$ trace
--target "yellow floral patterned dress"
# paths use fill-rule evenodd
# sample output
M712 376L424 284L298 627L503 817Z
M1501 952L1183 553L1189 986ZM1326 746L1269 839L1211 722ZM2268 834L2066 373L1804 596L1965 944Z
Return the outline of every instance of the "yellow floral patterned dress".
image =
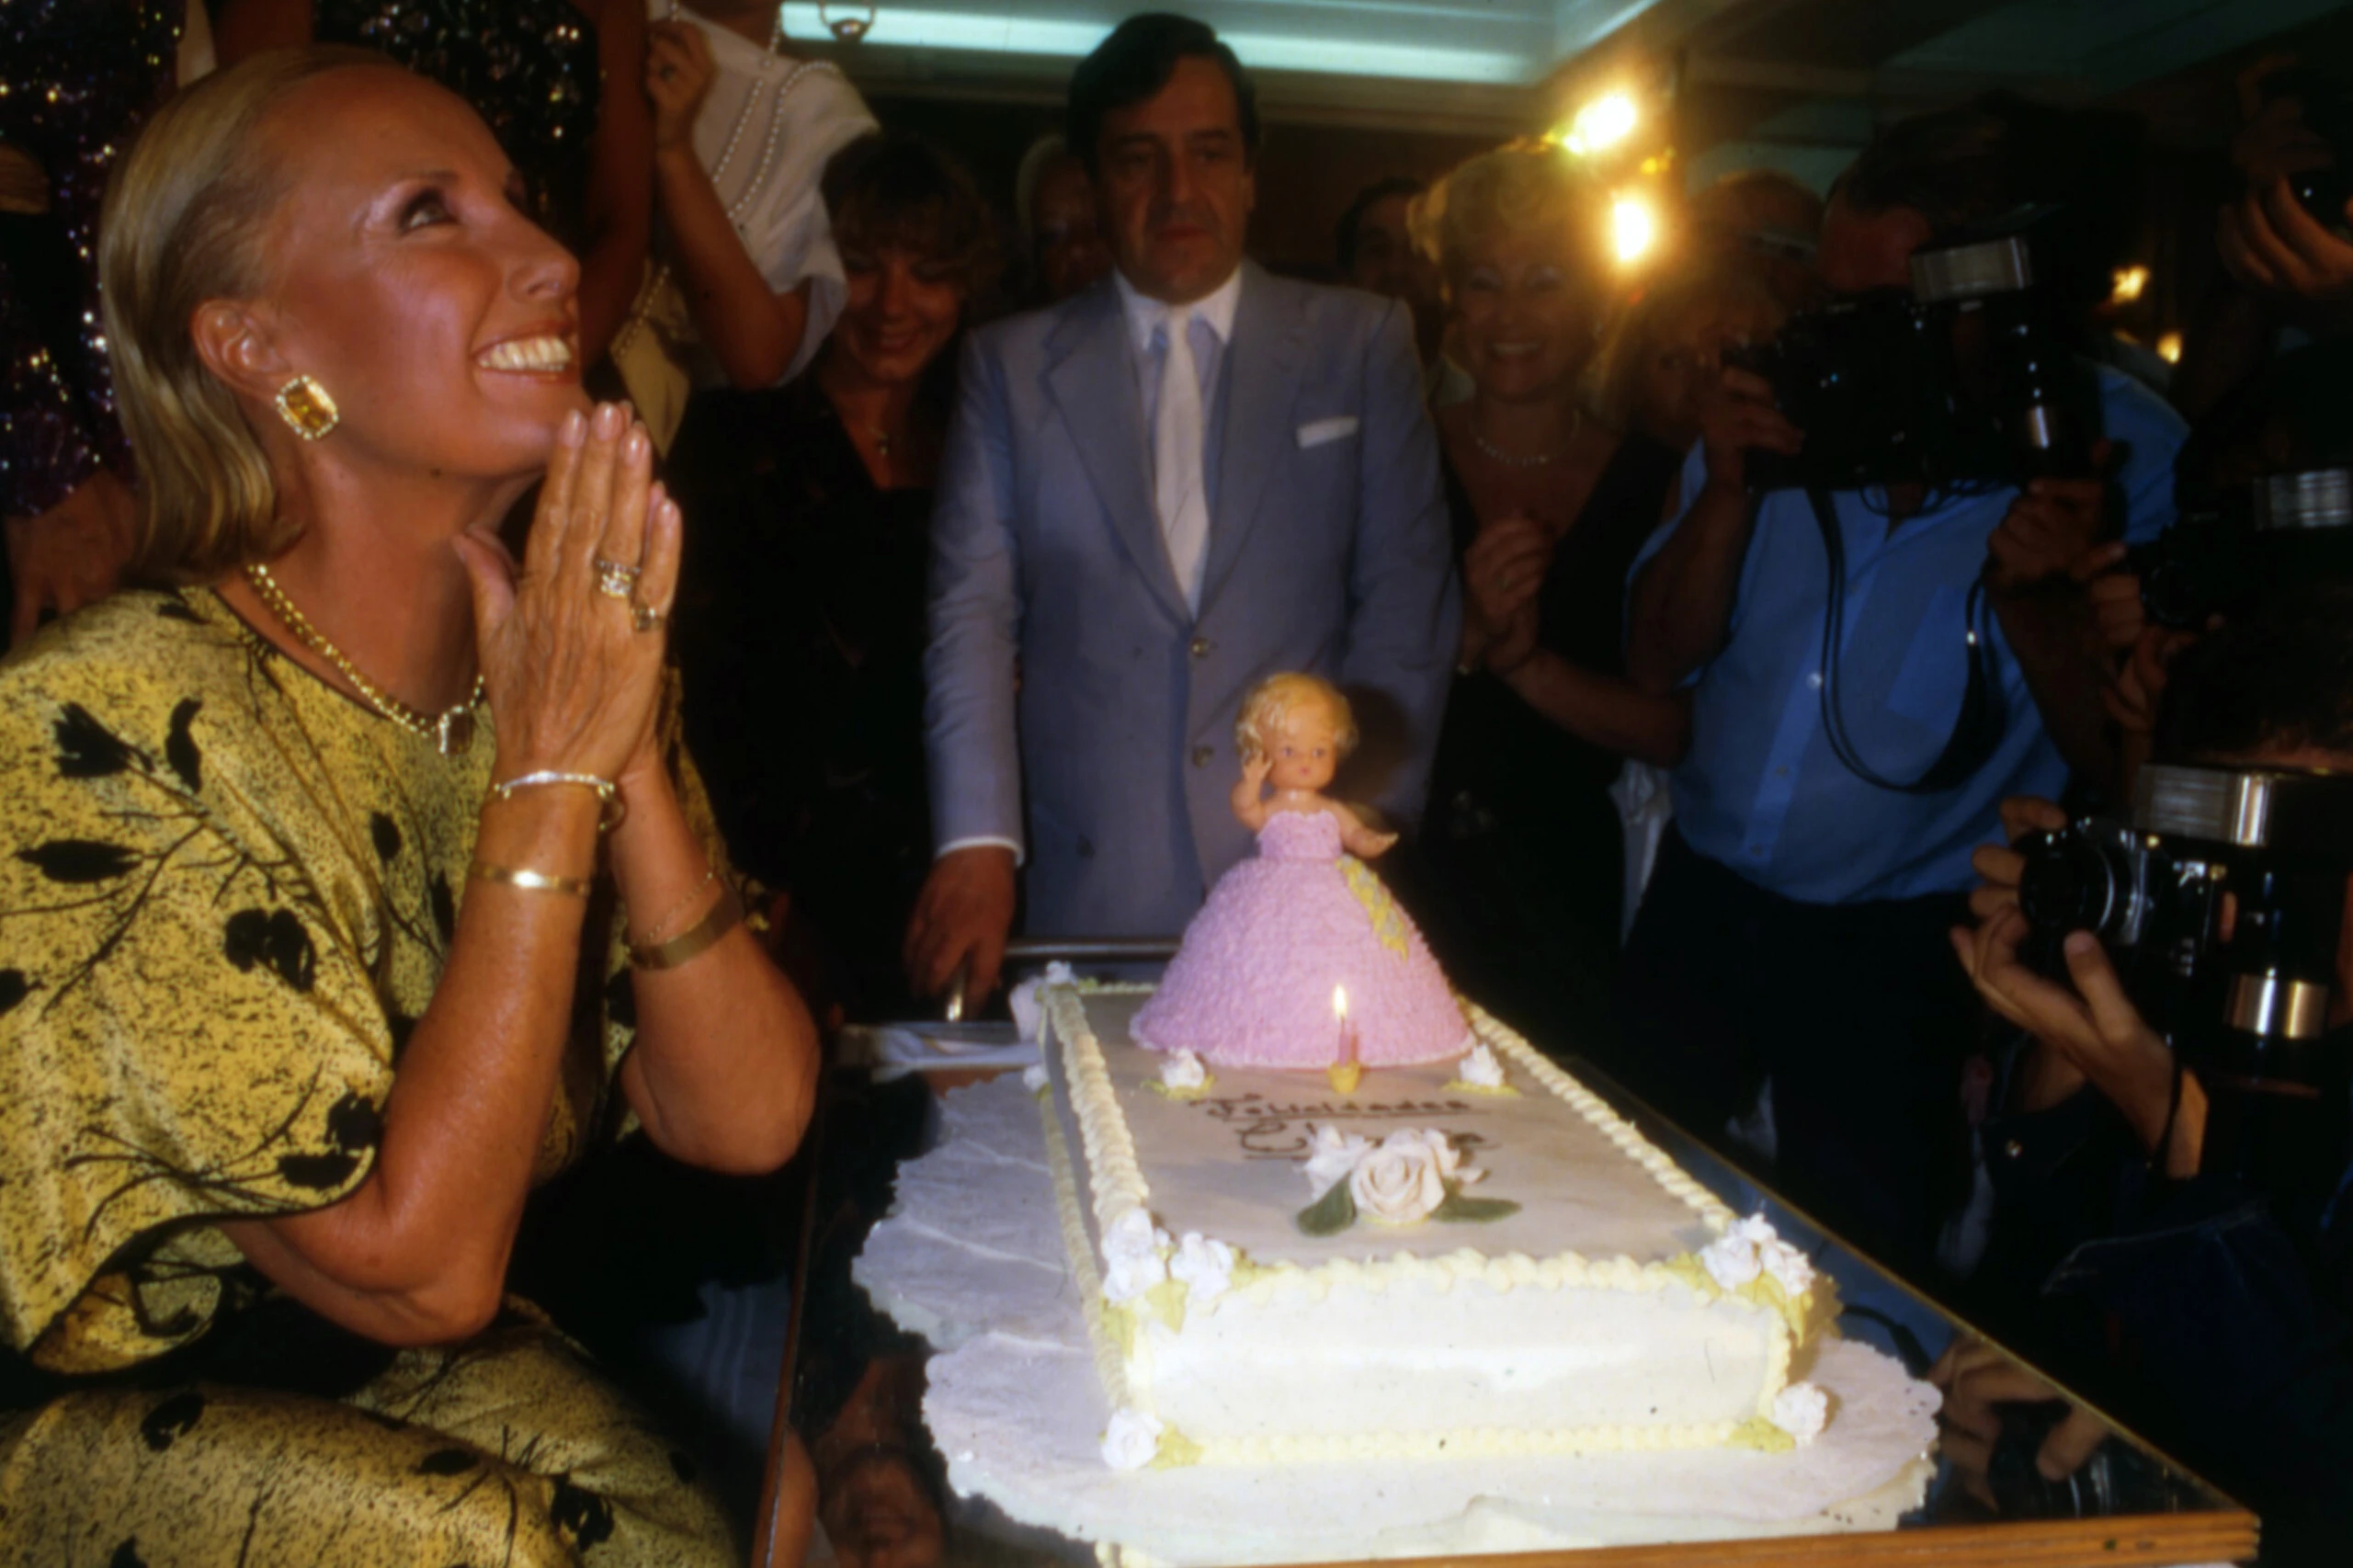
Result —
M401 1051L446 963L494 747L487 722L456 756L364 708L274 650L210 590L123 594L54 628L0 669L0 1562L188 1568L251 1563L695 1564L730 1560L725 1523L691 1465L526 1302L462 1346L396 1352L341 1331L272 1290L212 1224L217 1219L294 1213L336 1202L367 1179ZM541 1180L628 1122L613 1074L631 1040L630 982L608 879L591 911L573 1036L539 1163ZM676 758L690 812L702 804L689 767Z

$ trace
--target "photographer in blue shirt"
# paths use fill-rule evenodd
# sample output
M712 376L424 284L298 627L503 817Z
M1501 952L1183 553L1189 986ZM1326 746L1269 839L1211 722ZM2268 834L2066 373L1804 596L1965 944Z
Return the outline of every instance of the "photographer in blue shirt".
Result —
M1806 442L1759 376L1728 368L1683 481L1684 512L1651 539L1630 580L1627 674L1641 688L1692 692L1692 749L1671 778L1676 819L1625 953L1620 989L1629 1076L1698 1134L1712 1137L1770 1075L1778 1183L1789 1196L1898 1267L1924 1266L1963 1163L1959 1078L1976 1031L1977 1007L1944 935L1962 911L1972 848L1995 832L2005 795L2059 795L2073 767L2096 787L2113 781L2088 606L2070 569L2101 538L2151 539L2172 520L2171 468L2183 424L2153 394L2112 370L2096 371L2099 437L2087 455L2099 477L1929 491L1915 483L1825 494L1751 488L1759 451L1796 456ZM1833 190L1818 256L1824 281L1841 297L1908 286L1914 251L2033 201L2086 197L2097 182L2068 170L2059 113L1996 97L1889 127Z

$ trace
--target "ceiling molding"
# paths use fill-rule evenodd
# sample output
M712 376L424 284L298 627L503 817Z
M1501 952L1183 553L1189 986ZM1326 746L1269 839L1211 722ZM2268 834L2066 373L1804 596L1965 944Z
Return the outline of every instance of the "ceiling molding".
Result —
M1252 68L1261 115L1268 122L1508 138L1542 126L1542 99L1533 87L1373 78ZM861 90L892 97L1059 108L1064 101L1072 62L1063 57L880 47L870 43L810 49L837 63Z

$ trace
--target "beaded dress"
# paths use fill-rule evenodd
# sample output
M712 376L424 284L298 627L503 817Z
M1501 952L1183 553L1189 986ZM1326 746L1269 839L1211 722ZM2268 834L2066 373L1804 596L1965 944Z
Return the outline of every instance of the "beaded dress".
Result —
M597 119L599 95L598 43L594 23L572 0L314 0L313 30L315 40L370 48L456 92L480 113L525 179L539 222L576 251L581 241L590 147Z
M117 419L99 315L96 261L97 220L108 170L171 85L186 0L11 0L0 8L0 141L40 165L48 186L47 210L0 213L0 516L35 516L54 506L103 466L128 474L130 455Z

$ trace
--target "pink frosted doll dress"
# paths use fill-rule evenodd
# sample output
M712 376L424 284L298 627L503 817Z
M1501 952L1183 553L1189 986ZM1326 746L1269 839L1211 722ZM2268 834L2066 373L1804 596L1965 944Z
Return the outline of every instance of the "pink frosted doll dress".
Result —
M1360 1062L1368 1068L1450 1060L1473 1044L1463 1013L1413 922L1370 870L1341 849L1339 824L1327 811L1279 811L1258 834L1258 854L1229 869L1192 920L1157 992L1136 1016L1131 1032L1137 1043L1157 1051L1190 1050L1209 1063L1321 1070L1336 1061L1339 1033L1333 1005L1335 986L1345 986Z

